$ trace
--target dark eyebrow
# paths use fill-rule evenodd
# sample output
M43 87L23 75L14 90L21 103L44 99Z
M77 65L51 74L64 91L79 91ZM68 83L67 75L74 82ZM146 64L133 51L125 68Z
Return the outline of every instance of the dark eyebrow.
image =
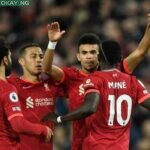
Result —
M91 51L90 49L90 52L97 51L96 49L92 49Z

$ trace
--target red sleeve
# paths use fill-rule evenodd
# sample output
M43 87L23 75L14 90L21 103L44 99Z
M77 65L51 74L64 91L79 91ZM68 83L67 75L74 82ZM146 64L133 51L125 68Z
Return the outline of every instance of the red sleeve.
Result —
M70 85L72 83L69 83L73 80L72 79L77 77L77 74L78 70L74 67L62 67L61 70L62 68L63 75L60 81L56 83L55 84L60 87L61 87L60 92L61 93L60 96L67 97L68 97L68 93L67 92L68 90L67 89Z
M119 64L118 62L117 69L118 69L122 72L129 74L132 74L132 70L131 72L128 68L127 63L125 59L123 59L123 62L122 60Z
M65 67L63 68L61 68L62 70L63 75L60 81L58 82L54 82L51 77L51 75L45 72L43 72L39 75L39 79L43 82L47 82L52 83L58 85L62 83L63 81L64 83L65 78L66 74L65 76L65 71L63 71L68 69L63 69L68 67Z
M147 99L150 98L150 94L149 94L144 85L140 80L137 80L137 97L138 103L141 103Z
M8 118L13 118L15 116L23 116L21 109L21 108L18 98L17 92L15 87L11 85L9 85L9 89L8 90L4 90L5 93L3 93L3 98L2 98L3 100L2 105L3 103L3 107L7 116L8 120L10 119Z
M99 93L98 83L99 85L98 81L94 75L90 75L90 77L89 75L87 79L86 77L86 79L83 86L85 90L85 94L83 95L86 95L88 93L95 92Z
M14 130L19 133L33 134L36 135L42 135L46 136L47 134L47 130L45 126L38 124L34 124L28 121L23 117L17 117L19 116L15 117L14 117L11 119L9 121L11 125L11 126L13 129Z
M62 73L63 73L62 77L60 81L55 83L57 85L58 85L64 82L66 77L67 77L67 73L66 73L68 69L67 67L62 67L61 70L62 68Z
M69 81L72 79L77 77L77 73L79 70L75 67L63 67L61 68L63 72L63 74L62 78L59 83L60 84L61 83L65 84L69 84Z
M8 119L12 127L15 131L21 133L19 132L26 133L39 135L41 134L46 135L47 133L46 127L41 125L36 125L31 123L23 118L23 116L20 105L17 93L16 88L10 84L7 84L7 89L3 90L4 94L3 92L2 103L3 106Z
M132 74L132 71L130 71L127 65L127 63L125 59L123 61L123 66L125 73L130 74Z
M56 82L57 85L62 84L65 86L68 82L70 78L70 74L72 74L72 68L64 67L61 68L63 72L63 75L61 79L57 84Z

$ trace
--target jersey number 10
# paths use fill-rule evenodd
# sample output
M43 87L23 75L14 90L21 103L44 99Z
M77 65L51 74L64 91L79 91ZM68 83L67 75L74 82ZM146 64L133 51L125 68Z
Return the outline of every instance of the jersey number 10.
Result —
M113 126L114 122L114 119L115 113L116 112L117 122L120 124L118 125L124 126L129 122L131 114L132 104L132 100L130 96L125 94L124 94L120 96L115 100L115 95L110 95L109 94L108 99L110 102L110 106L109 117L108 124L109 126ZM121 108L122 108L121 106L123 101L127 102L127 115L126 119L123 119L122 116L122 112ZM115 111L115 107L116 109L116 111ZM115 106L116 104L116 107Z

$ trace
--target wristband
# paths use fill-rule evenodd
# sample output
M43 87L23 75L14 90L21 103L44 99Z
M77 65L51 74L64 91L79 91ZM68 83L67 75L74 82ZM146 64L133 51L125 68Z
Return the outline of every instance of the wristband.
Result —
M58 116L57 119L57 123L62 123L61 118L61 116Z
M55 50L55 49L57 42L55 42L49 41L47 48L47 49L51 50Z

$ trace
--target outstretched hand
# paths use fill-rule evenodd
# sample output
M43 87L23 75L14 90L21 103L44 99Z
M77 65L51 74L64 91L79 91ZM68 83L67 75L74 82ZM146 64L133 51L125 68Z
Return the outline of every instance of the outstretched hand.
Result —
M50 113L46 115L41 119L41 122L52 121L55 123L57 123L57 119L58 115L54 113Z
M47 27L48 29L48 37L50 41L55 42L56 42L61 39L62 35L63 36L65 32L65 30L60 31L60 27L58 22L54 22L50 24L49 23Z

